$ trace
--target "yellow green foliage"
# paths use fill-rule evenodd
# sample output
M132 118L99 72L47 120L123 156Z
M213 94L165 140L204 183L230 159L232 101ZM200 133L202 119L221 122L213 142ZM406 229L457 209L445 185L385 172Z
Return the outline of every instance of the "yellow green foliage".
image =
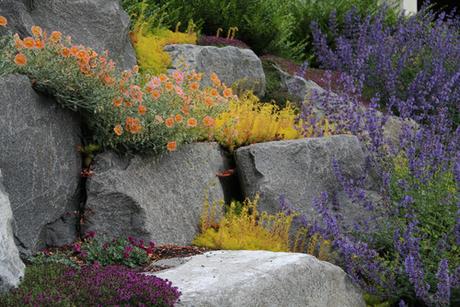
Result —
M242 203L232 202L224 216L217 222L218 217L217 214L223 206L223 202L211 204L206 200L201 221L201 234L192 242L196 245L214 249L241 250L258 250L281 251L289 251L289 231L291 227L293 216L288 216L283 213L279 213L275 215L271 215L264 212L260 214L257 209L257 205L259 200L258 196L252 201L248 199Z
M230 102L228 110L220 114L216 120L215 129L215 139L224 146L232 150L237 147L267 141L296 139L302 136L295 128L296 111L290 104L282 109L273 104L263 104L257 97L251 93L247 93L238 99L234 99Z
M162 14L156 11L153 15L148 13L151 4L144 1L135 6L136 9L131 13L135 21L131 35L131 39L135 49L139 66L142 72L152 75L158 75L166 72L171 62L171 60L167 52L164 51L164 46L172 44L196 44L197 40L197 36L194 32L195 26L193 22L189 23L187 33L175 32L169 30L162 25Z
M194 245L215 249L240 250L262 250L305 253L313 255L322 260L330 260L331 246L330 241L326 240L318 233L311 235L310 230L304 227L300 227L293 232L291 228L293 220L297 216L295 213L288 215L282 212L275 214L269 214L266 212L259 213L257 208L259 200L258 194L253 200L247 199L242 203L236 202L232 202L228 208L224 216L220 216L224 205L223 201L210 204L206 197L200 223L201 233L197 236L193 242Z
M297 120L297 110L289 103L283 108L271 103L263 103L254 95L248 92L240 97L232 99L229 104L228 109L217 117L214 128L214 138L223 146L227 148L231 151L236 148L256 143L280 140L288 140L297 139L305 137L326 136L331 135L334 130L333 126L325 119L313 121L307 120Z
M152 33L152 32L143 31L140 29L133 33L132 38L138 61L141 71L153 75L157 75L166 72L171 63L171 59L167 52L163 50L166 45L175 44L196 44L197 38L196 33L188 33L174 32L167 29L159 29Z

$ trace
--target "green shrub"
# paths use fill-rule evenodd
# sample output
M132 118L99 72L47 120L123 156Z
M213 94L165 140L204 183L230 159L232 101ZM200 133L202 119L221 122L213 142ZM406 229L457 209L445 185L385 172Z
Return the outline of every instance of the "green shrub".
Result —
M156 7L161 7L168 6L168 11L167 22L173 31L180 22L183 31L190 20L193 20L206 35L215 35L220 27L225 31L233 27L237 27L238 31L235 37L247 43L256 53L274 53L291 57L298 57L297 53L300 49L291 42L291 34L294 28L295 21L291 13L283 1L275 0L196 0L192 1L186 0L145 0L149 5L151 4Z
M337 27L339 31L345 24L345 13L354 6L361 17L376 13L382 2L375 0L288 0L284 1L274 0L127 0L122 2L125 8L135 17L142 3L147 3L151 8L148 14L153 17L151 24L155 26L160 23L173 31L180 22L184 31L189 20L193 20L206 35L215 35L220 28L225 31L236 26L238 30L236 37L246 43L258 54L265 54L270 53L298 60L303 60L307 59L314 64L315 63L310 25L313 21L317 22L323 30L328 32L332 39L333 34L328 23L331 13L335 11L337 18ZM387 22L396 22L397 9L389 9L387 18Z

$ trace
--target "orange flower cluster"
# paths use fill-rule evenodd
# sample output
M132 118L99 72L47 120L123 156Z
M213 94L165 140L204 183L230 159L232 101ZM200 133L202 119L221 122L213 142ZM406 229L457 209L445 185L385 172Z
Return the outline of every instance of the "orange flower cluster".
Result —
M129 132L133 134L136 134L141 132L142 128L142 126L139 119L137 118L131 117L127 117L126 120L125 129Z
M84 46L71 45L71 39L69 36L65 41L66 45L62 41L62 33L58 31L53 31L49 36L40 26L32 26L31 30L32 36L21 39L18 34L14 35L15 46L19 53L24 55L24 51L31 50L36 50L45 49L49 43L49 48L57 52L56 53L64 58L74 58L79 65L81 73L88 75L95 75L99 77L104 84L109 85L113 84L114 80L110 73L114 71L115 66L113 61L108 61L106 55L99 56L99 54L90 48L82 47ZM24 57L20 56L19 58L15 58L15 63L18 65L25 65L28 60L24 61ZM0 25L2 21L0 17Z
M96 114L110 114L108 123L113 131L114 143L127 142L132 135L137 135L134 142L151 142L153 148L158 140L164 142L163 137L169 139L166 143L166 150L175 151L178 144L183 140L184 135L199 139L210 133L211 129L215 124L215 107L227 103L233 94L231 89L226 87L220 80L216 74L212 74L213 87L201 89L202 74L194 72L184 72L177 70L168 75L164 74L153 77L146 82L139 74L139 67L117 73L114 62L108 59L108 53L99 54L90 48L73 44L70 37L63 38L63 34L58 31L54 31L49 34L38 26L32 26L31 31L32 35L21 39L17 33L14 37L14 44L15 48L14 63L26 69L41 69L33 65L40 62L34 60L42 55L48 61L55 61L65 68L69 67L68 74L73 75L74 67L79 68L81 74L74 78L93 78L99 82L94 83L98 92L105 96L93 107ZM6 26L8 22L4 17L0 16L0 26ZM156 140L155 129L149 127L158 127L159 138ZM107 107L102 101L108 101Z

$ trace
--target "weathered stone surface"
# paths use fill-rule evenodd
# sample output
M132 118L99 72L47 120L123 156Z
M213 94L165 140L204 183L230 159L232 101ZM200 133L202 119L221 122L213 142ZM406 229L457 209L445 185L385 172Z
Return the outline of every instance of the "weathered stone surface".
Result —
M311 80L306 80L299 76L291 75L275 65L275 67L280 77L281 83L280 85L282 90L284 90L295 100L291 102L297 103L298 105L305 101L307 97L315 92L321 94L326 91L313 81Z
M29 253L42 247L47 243L52 245L57 244L70 243L76 236L76 224L64 224L68 234L61 233L59 242L47 236L48 231L67 214L72 214L78 209L78 202L76 198L80 179L81 159L76 147L80 142L80 131L78 118L75 113L63 109L51 99L38 95L31 87L29 79L24 76L10 75L0 79L0 167L3 171L5 188L9 194L15 223L14 228L18 246L21 252Z
M95 175L90 178L87 185L86 220L83 231L93 231L107 238L134 236L159 243L190 244L197 232L206 192L212 200L219 200L224 198L223 190L215 173L226 169L226 160L218 145L214 143L198 143L183 146L176 152L165 154L161 157L143 156L126 157L122 158L111 152L107 152L97 156L95 163Z
M252 197L257 193L261 195L259 209L271 212L279 211L280 206L279 199L281 195L285 196L293 206L308 217L314 217L316 213L311 201L323 192L327 192L331 195L342 190L342 186L337 180L332 167L333 159L337 160L344 176L357 179L364 175L366 157L356 136L342 135L329 137L304 139L289 141L270 142L251 145L240 149L236 153L236 161L242 187L245 196ZM344 206L342 213L345 218L355 216L356 207Z
M38 25L48 31L61 31L65 36L70 35L74 43L81 44L94 49L99 52L109 50L110 56L124 68L130 68L136 64L135 53L129 39L129 17L123 10L118 0L18 0L2 0L0 4L0 13L9 19L8 28L25 36L30 35L31 26Z
M217 74L224 84L231 86L236 82L239 89L252 89L256 95L263 96L265 91L266 81L261 61L252 50L236 48L231 46L220 48L212 46L200 46L183 44L181 45L170 45L165 47L165 51L169 53L172 59L172 65L171 69L181 69L185 65L187 69L194 70L205 73L205 77L203 80L203 85L212 85L209 77L212 72Z
M361 293L351 282L342 269L327 262L320 261L311 255L291 253L278 253L262 251L216 251L192 257L188 262L172 269L154 274L159 277L170 280L182 293L178 306L271 306L275 307L281 306L350 307L365 306Z
M0 170L0 293L4 292L11 288L15 287L19 284L20 280L24 274L25 267L19 256L19 253L14 241L14 236L12 226L13 217L9 199L2 184L2 175Z

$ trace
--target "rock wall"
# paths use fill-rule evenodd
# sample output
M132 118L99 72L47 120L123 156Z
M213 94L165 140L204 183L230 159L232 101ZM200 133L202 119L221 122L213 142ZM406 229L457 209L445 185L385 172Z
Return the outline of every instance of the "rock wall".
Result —
M228 162L219 147L216 143L198 143L183 146L176 152L157 157L148 156L120 157L113 153L109 152L97 156L94 169L95 175L88 179L84 231L94 231L99 235L111 239L118 237L136 236L145 240L152 240L158 243L190 244L197 233L205 196L208 195L209 199L218 201L224 198L224 192L216 174L226 169Z
M331 195L336 192L343 191L342 187L334 172L332 163L334 159L338 162L343 173L346 177L358 179L366 174L366 156L357 137L349 135L339 135L330 137L304 139L289 141L271 142L256 144L238 149L236 153L236 161L243 191L246 197L253 197L257 192L261 195L259 209L273 213L280 210L279 198L283 194L291 204L308 217L317 216L312 203L313 199L319 196L321 192L327 192ZM359 208L350 205L342 208L344 219L351 221L359 217ZM377 188L371 179L368 186L369 190Z
M6 17L9 21L8 29L25 36L31 35L31 26L37 25L48 31L61 31L65 36L70 35L74 44L81 44L92 48L98 52L109 51L110 57L117 61L122 68L129 69L136 64L136 56L128 36L130 23L128 14L122 9L119 0L18 0L1 0L0 5L0 14Z
M21 252L29 254L46 245L61 245L72 242L76 237L76 220L75 213L78 209L78 199L81 164L81 158L77 148L80 143L80 122L75 113L64 110L52 99L39 95L33 90L27 77L18 75L11 75L0 78L0 142L1 146L0 155L0 167L3 171L5 188L9 194L13 213L16 239ZM58 223L60 228L59 232L53 231Z

